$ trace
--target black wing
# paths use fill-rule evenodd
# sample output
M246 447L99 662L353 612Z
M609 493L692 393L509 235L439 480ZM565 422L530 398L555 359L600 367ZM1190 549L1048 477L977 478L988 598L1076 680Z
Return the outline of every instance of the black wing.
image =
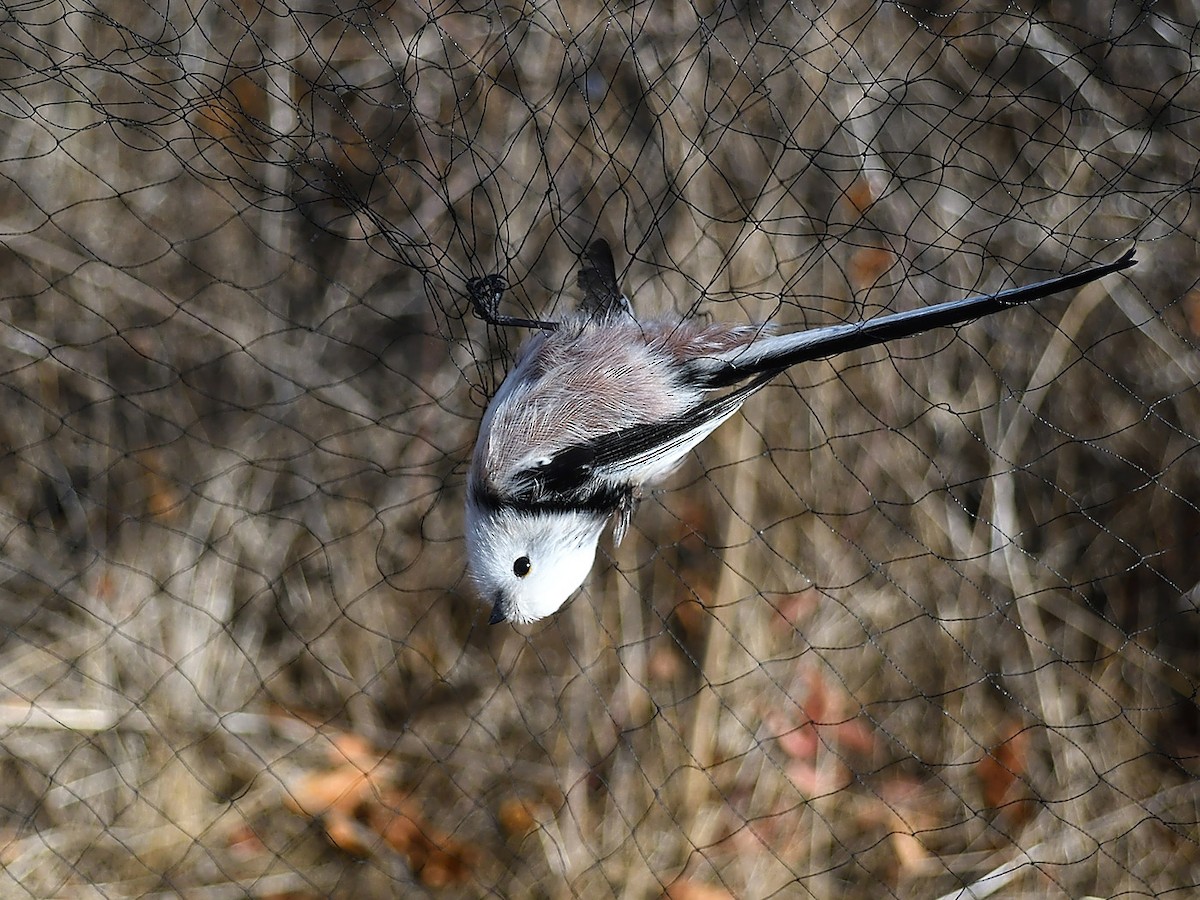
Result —
M631 426L562 449L541 465L526 471L521 478L532 496L555 497L561 502L571 498L582 499L606 490L605 485L623 487L640 481L637 473L696 444L718 425L737 411L747 398L767 384L780 370L764 373L731 392L696 405L681 415L656 422Z

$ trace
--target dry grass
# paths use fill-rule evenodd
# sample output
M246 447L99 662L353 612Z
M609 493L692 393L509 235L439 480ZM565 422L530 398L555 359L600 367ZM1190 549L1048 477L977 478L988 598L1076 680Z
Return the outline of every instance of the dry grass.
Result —
M479 9L370 6L332 18L321 7L171 6L171 18L134 6L116 20L54 4L12 7L0 31L3 287L0 291L0 622L0 893L6 896L658 896L936 897L978 882L1009 897L1184 896L1200 884L1197 774L1200 535L1198 223L1191 192L1200 135L1193 4L1157 4L1145 13L1072 4L901 7L840 0L827 8L654 4L593 14L585 3ZM533 627L489 629L462 576L462 469L482 407L519 336L491 333L465 313L464 278L501 270L515 305L544 315L571 302L576 255L596 230L613 240L638 311L803 327L1030 281L1141 241L1137 269L1033 309L798 369L761 394L640 511L634 531L561 615Z

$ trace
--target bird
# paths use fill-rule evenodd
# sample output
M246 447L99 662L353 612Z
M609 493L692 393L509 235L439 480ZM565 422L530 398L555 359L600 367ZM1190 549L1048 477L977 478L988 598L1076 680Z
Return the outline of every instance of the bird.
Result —
M490 623L531 623L556 613L581 586L593 566L599 540L611 522L614 546L620 545L642 494L676 469L691 450L740 409L747 399L791 366L983 317L1084 285L1137 263L1133 246L1115 261L1024 286L858 321L781 334L768 324L733 324L657 319L639 321L618 282L611 246L600 237L586 246L576 280L582 296L578 309L555 321L501 315L498 309L508 285L498 273L468 280L467 293L477 315L491 325L523 327L532 331L485 410L467 473L465 532L468 573L483 602L491 607Z

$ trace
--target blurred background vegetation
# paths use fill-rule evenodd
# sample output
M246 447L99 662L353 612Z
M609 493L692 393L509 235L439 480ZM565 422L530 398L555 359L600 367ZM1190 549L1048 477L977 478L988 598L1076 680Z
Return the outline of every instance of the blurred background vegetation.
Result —
M266 896L981 897L1184 896L1199 884L1200 398L1197 177L1200 152L1197 4L876 2L548 4L73 4L35 0L6 6L0 19L0 888L5 896ZM549 317L573 304L578 253L594 236L608 237L638 314L810 327L1036 281L1138 245L1137 268L1029 309L796 369L759 395L644 505L619 551L606 544L587 586L558 616L534 626L490 628L463 574L461 494L477 421L521 338L469 316L465 279L497 271L509 280L511 311Z

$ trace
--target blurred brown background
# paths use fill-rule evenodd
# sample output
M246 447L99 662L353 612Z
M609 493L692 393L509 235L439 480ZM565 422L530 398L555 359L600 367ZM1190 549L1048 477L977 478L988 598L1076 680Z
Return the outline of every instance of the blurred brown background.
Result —
M1005 897L1182 896L1200 883L1199 684L1200 487L1196 173L1200 152L1196 3L1090 4L663 3L555 4L296 6L244 3L96 8L37 2L7 7L0 25L0 626L0 894L90 896L939 897L973 885ZM467 312L466 278L502 272L512 312L550 316L572 304L579 249L599 234L609 238L638 313L806 328L1040 280L1139 244L1137 268L1029 309L797 369L758 396L645 504L619 551L606 544L586 588L558 616L535 626L490 628L462 573L463 466L483 407L523 335L488 328Z

